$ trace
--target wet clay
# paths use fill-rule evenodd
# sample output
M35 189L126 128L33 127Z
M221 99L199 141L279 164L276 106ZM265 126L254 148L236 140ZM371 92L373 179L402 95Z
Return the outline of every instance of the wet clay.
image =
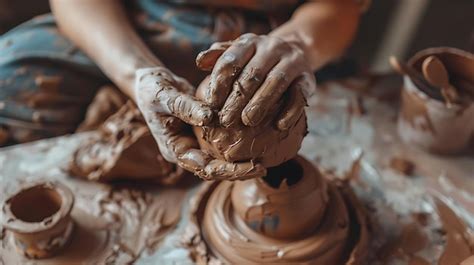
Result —
M76 131L79 132L93 130L98 129L107 119L118 111L127 101L127 97L122 93L115 87L111 85L107 85L100 88L96 94L93 100L89 105L87 109L85 117L83 121L79 126Z
M106 181L117 179L133 179L150 180L165 184L172 184L179 180L184 173L184 170L177 166L164 160L154 140L139 111L133 103L129 101L115 114L108 118L104 124L97 130L93 132L93 136L83 141L74 153L67 169L69 174L91 180Z
M367 215L347 183L329 180L302 158L298 157L293 160L303 168L303 178L290 185L291 177L287 177L277 184L260 179L253 179L240 182L206 182L191 202L191 221L184 236L184 244L190 249L192 258L199 264L211 263L252 264L298 263L315 264L362 264L367 257L370 231ZM312 225L297 218L308 217L314 221ZM310 203L310 198L316 199Z
M390 167L394 170L406 176L411 176L413 173L415 169L415 164L411 161L407 159L400 157L393 157L390 161Z
M314 224L320 223L325 212L328 199L328 192L327 184L313 168L311 164L298 156L293 159L277 167L268 169L268 174L263 178L257 178L246 181L235 182L231 192L231 202L236 215L248 226L258 233L263 234L270 237L282 239L296 239L304 237L307 233L315 228ZM313 211L308 211L311 207Z
M435 197L434 199L437 207L437 210L441 220L445 234L446 246L439 260L439 265L459 264L467 259L474 254L474 246L469 239L472 234L472 230L455 214L453 210L440 199Z
M283 131L278 129L275 124L275 117L284 102L273 105L273 109L269 111L272 115L267 115L259 125L254 127L246 126L238 119L228 129L216 123L210 126L194 127L194 132L202 150L210 154L211 156L231 162L255 161L260 163L265 167L272 167L277 166L295 156L300 148L303 139L307 132L306 117L304 112L293 127ZM204 99L206 90L209 84L209 78L206 78L199 86L196 93L196 97L200 99Z
M381 261L386 262L395 257L409 259L411 264L423 264L424 260L422 258L415 256L416 253L426 247L428 243L428 238L418 223L414 222L415 223L408 223L402 226L400 234L396 238L389 241L379 250L377 255Z
M75 187L74 192L76 202L70 214L70 218L74 226L68 243L59 251L52 256L39 260L35 260L33 264L131 264L145 251L154 251L169 231L174 228L180 219L180 208L186 193L186 188L170 188L156 192L154 188L137 190L130 187L118 188L98 184L75 181L71 187ZM0 227L0 245L0 264L29 264L33 261L18 251L15 242L16 235L10 230Z

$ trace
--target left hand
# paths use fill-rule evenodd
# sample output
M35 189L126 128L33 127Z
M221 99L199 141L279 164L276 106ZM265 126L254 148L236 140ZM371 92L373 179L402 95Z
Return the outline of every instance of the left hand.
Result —
M174 163L206 180L230 180L245 179L266 176L266 169L260 164L252 161L244 162L229 162L214 158L200 149L197 140L188 125L199 126L208 125L212 120L212 112L208 106L197 99L193 96L195 90L189 82L163 67L139 69L136 73L135 96L137 105L143 115L145 121L157 143L162 156L168 161Z
M220 110L219 117L221 125L228 128L240 120L246 126L257 126L268 113L269 109L274 105L287 93L288 95L283 110L278 114L277 127L281 130L287 130L295 124L303 113L306 103L305 99L315 91L316 84L313 72L305 57L303 49L295 42L287 42L277 37L265 35L257 35L249 33L241 36L235 41L215 43L207 50L198 54L197 65L204 70L212 70L210 78L210 86L206 93L206 101L212 108Z

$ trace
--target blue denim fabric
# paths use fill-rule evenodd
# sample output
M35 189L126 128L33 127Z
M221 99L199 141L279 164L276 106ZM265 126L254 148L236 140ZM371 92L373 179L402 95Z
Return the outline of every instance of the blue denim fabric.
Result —
M11 30L0 37L0 128L7 129L15 142L23 142L73 132L84 116L88 105L92 100L99 87L109 82L94 62L58 31L53 15L44 15L35 18ZM186 78L195 85L206 75L195 67L195 57L201 51L209 47L213 42L233 39L248 31L260 34L268 32L270 28L266 15L242 10L218 9L165 3L152 0L137 0L126 4L127 9L137 30L151 50L175 73Z

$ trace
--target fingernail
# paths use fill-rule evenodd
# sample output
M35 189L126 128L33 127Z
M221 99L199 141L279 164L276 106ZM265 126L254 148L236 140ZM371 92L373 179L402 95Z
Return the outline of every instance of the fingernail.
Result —
M267 169L260 164L254 164L252 167L247 170L239 171L240 172L235 172L233 177L228 180L243 180L256 178L261 177L263 177L267 175Z
M236 121L236 118L234 114L227 111L224 109L219 114L219 121L222 127L228 128L232 126Z
M263 118L266 112L262 107L258 108L258 104L257 106L256 104L252 106L248 108L248 107L245 108L242 114L242 120L245 125L250 126L255 126L259 124Z
M186 169L189 170L193 171L193 172L200 169L203 169L207 163L207 159L203 156L201 151L194 149L190 149L178 157L178 160L181 166Z
M228 113L223 114L222 112L219 112L219 121L221 125L222 126L226 128L229 127L230 123L229 115L226 114Z
M208 89L207 90L206 96L208 96L203 100L207 103L213 108L218 108L219 106L219 96L216 92L218 85L220 82L220 77L216 77L218 78L211 78Z
M209 124L212 120L213 116L213 111L206 107L203 107L201 110L197 111L194 117L198 120L198 125L201 126Z
M280 119L277 123L277 127L280 131L284 131L289 130L287 129L291 126L288 126L288 122L287 119L283 118L284 119Z

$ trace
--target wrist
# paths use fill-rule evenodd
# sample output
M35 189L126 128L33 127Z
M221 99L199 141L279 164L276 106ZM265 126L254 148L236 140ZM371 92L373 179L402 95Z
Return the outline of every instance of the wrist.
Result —
M137 98L143 84L147 84L149 78L151 78L154 80L149 81L153 83L156 78L152 78L154 76L158 76L160 72L161 73L170 73L170 71L166 68L161 66L157 66L155 67L149 67L139 68L135 71L134 76L133 95L135 99Z
M308 46L305 42L303 38L296 32L291 33L287 34L279 34L278 32L274 34L270 34L270 36L278 38L282 40L294 48L296 48L300 50L304 53L306 54L307 49L308 51Z
M146 52L138 52L135 48L131 52L122 56L121 63L117 64L112 61L107 61L108 65L104 67L104 71L109 78L127 95L134 100L136 100L134 89L135 82L138 71L142 69L152 69L163 66L161 62L153 56L146 56Z
M307 63L314 71L316 67L313 65L318 64L313 62L314 57L313 54L312 50L311 41L305 40L305 38L301 36L302 35L297 32L285 33L275 32L275 34L270 34L270 36L277 38L285 42L286 43L303 56Z

